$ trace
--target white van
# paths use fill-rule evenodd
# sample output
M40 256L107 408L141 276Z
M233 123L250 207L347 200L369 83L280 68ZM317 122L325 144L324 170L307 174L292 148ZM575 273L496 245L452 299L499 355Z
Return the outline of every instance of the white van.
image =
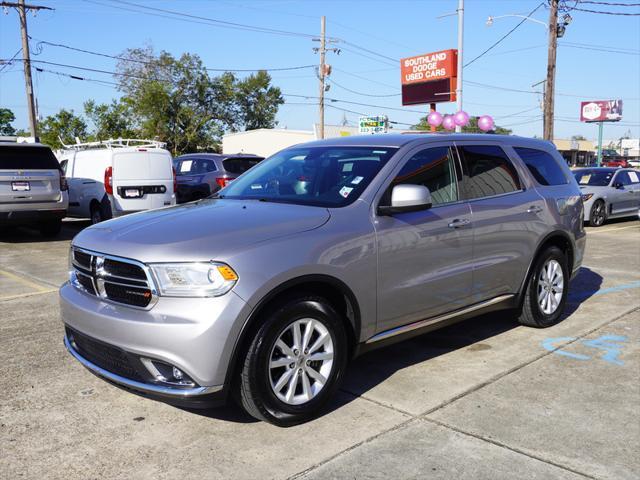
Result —
M175 191L176 187L171 155L165 148L163 143L145 140L112 140L103 142L93 142L68 146L59 156L61 167L65 173L69 184L69 200L68 217L90 218L92 223L134 212L175 205L176 201Z

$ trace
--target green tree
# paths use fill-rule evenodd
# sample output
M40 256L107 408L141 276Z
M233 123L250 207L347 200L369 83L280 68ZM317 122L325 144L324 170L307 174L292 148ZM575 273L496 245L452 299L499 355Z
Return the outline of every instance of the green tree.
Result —
M216 145L224 130L234 128L237 114L233 105L235 80L230 74L214 78L210 77L200 58L196 55L184 54L177 59L167 52L162 52L156 57L150 47L140 49L129 49L122 55L129 60L119 62L117 67L119 74L120 88L138 118L142 136L156 138L166 142L174 154L196 151L198 147Z
M462 133L484 133L478 126L478 117L471 117L468 125L462 128ZM419 130L430 130L431 126L427 123L427 117L425 116L420 119L419 123L413 126L412 129ZM512 130L502 127L495 125L492 133L500 134L504 135L508 135L512 134ZM441 132L446 131L441 125L435 130Z
M284 104L284 99L279 88L271 86L271 76L265 71L260 71L238 82L237 87L236 100L239 107L241 123L246 130L262 128L271 128L275 127L277 123L275 119L280 105Z
M84 140L87 135L87 126L85 120L81 117L74 114L73 110L69 110L61 109L57 114L46 117L40 124L40 138L41 142L48 145L53 149L57 149L62 147L62 141L66 144L71 144L76 142L76 138Z
M218 76L211 76L198 56L186 53L177 58L163 51L156 55L150 46L142 48L128 49L121 56L125 59L118 62L116 78L123 96L122 100L130 105L142 136L165 141L174 154L190 152L206 148L217 148L223 132L251 128L270 127L275 125L275 118L279 105L284 102L279 89L270 85L271 77L265 72L260 72L240 81L230 71Z
M15 121L15 116L13 112L9 109L5 108L0 108L0 135L15 135L16 129L10 124Z
M88 118L93 124L95 128L91 136L97 140L106 140L112 138L130 138L138 136L136 125L136 119L130 102L126 99L122 100L114 100L109 104L97 104L92 100L85 102L84 107L85 113Z

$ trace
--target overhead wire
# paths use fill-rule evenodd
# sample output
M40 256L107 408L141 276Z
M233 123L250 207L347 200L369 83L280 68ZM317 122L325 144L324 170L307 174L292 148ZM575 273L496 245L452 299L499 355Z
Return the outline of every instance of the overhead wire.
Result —
M465 68L472 64L494 48L504 40L512 33L518 28L532 15L541 7L545 4L542 2L536 6L533 10L514 27L510 30L504 35L481 53L468 62L464 64Z
M0 73L4 71L8 66L12 64L12 63L16 58L22 51L22 48L20 48L11 58L5 61L3 61L4 63L0 69Z

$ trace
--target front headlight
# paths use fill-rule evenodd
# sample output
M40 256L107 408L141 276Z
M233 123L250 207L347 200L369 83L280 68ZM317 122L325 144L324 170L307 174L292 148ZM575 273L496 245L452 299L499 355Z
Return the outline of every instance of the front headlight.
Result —
M588 193L590 194L583 194L582 196L582 200L586 202L587 201L593 197L593 193Z
M212 297L224 295L234 286L239 278L233 269L226 264L215 262L207 263L181 263L149 264L158 285L159 295L164 296L189 297Z

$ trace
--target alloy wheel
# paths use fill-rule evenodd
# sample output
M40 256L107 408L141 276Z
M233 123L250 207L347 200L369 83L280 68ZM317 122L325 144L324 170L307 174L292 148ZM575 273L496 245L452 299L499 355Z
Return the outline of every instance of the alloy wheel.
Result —
M541 310L547 315L552 315L558 308L562 300L564 285L564 278L562 268L559 262L554 259L550 259L542 267L538 280L538 303Z
M290 405L300 405L308 402L317 396L327 383L331 374L334 360L334 343L330 332L322 322L311 318L297 320L284 329L277 339L271 351L269 359L269 379L272 390L279 400Z
M603 225L605 216L604 209L605 211L604 205L602 202L597 202L594 206L592 211L593 223L597 226Z

